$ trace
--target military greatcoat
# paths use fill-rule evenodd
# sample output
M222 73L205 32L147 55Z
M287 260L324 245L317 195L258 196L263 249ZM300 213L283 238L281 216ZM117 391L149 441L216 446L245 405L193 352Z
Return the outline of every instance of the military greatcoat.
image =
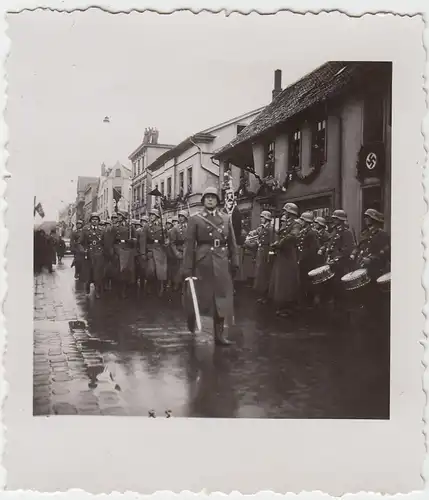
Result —
M312 288L312 284L308 276L309 271L322 265L321 258L318 254L318 251L320 247L318 235L316 231L309 226L307 226L301 230L297 240L299 261L301 287L303 292L306 293Z
M156 279L160 281L167 281L167 256L165 244L165 228L163 228L159 222L149 223L143 230L140 242L140 250L147 260L146 263L146 275L147 279Z
M136 247L135 230L131 226L131 232L129 227L124 225L116 226L116 232L114 248L115 258L115 266L118 277L122 283L131 284L135 283L135 265Z
M370 277L374 280L390 270L390 239L388 233L382 229L374 226L369 229L364 231L361 236L360 242L357 248L353 253L356 255L358 264L363 259L368 259L369 263L367 266Z
M269 297L276 303L280 305L297 301L300 290L299 267L298 261L297 240L301 227L295 220L290 220L280 229L276 245L277 254L274 261L269 288Z
M233 316L233 285L231 273L231 267L238 270L238 250L230 217L218 210L210 213L206 209L189 218L186 236L183 263L183 272L185 276L196 276L196 289L200 311L202 315L210 315L228 319ZM186 307L190 307L188 303L184 302Z
M97 286L101 285L104 277L104 230L97 226L90 226L84 229L81 234L81 243L86 253L86 257L83 268L83 280L87 282L93 282Z
M270 257L271 244L274 243L274 229L269 225L260 225L257 230L257 242L256 259L254 285L253 288L258 292L264 294L268 291L273 263L272 255Z
M182 279L183 265L183 259L184 245L186 236L187 228L187 223L183 223L177 225L171 229L169 237L170 239L170 246L174 259L172 263L173 267L173 271L172 273L174 284L179 285Z
M74 256L72 267L74 266L76 270L76 274L80 275L78 274L81 272L82 266L84 259L84 249L81 242L83 229L77 229L72 232L70 243L70 247L72 252Z

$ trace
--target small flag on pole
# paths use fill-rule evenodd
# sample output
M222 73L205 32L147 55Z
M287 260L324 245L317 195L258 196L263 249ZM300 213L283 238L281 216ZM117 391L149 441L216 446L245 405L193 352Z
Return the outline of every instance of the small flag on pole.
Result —
M42 218L46 217L41 203L39 202L34 208L34 216L37 213Z

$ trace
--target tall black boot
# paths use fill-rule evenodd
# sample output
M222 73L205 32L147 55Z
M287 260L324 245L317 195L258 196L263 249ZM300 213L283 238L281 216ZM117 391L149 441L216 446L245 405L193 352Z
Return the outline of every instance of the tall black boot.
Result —
M90 293L90 288L91 290L90 283L91 282L86 282L85 287L86 294L89 295Z
M225 335L224 328L224 318L216 318L215 316L214 321L214 329L215 345L220 346L229 346L233 344L233 342L227 339Z

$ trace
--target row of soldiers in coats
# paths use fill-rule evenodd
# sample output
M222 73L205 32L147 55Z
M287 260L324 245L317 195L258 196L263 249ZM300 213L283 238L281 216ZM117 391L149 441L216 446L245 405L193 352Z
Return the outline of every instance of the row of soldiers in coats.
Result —
M279 231L275 231L272 224L272 214L268 211L262 211L260 218L260 226L246 236L245 247L256 249L256 263L254 289L260 294L259 303L273 302L278 308L276 313L281 316L288 316L313 305L317 301L341 298L342 291L341 278L353 270L365 268L372 282L390 270L390 239L387 233L383 230L384 220L383 214L374 209L368 209L364 215L365 226L357 245L347 222L347 215L344 210L335 210L331 216L332 226L330 231L324 217L314 217L314 213L306 211L299 215L298 207L292 203L286 203L283 208ZM324 289L325 297L320 297L309 276L308 272L328 264L335 274L331 286Z
M186 211L179 212L177 219L169 220L163 225L158 209L152 209L148 216L143 216L141 220L127 220L127 214L123 212L114 213L109 221L102 221L97 213L92 213L89 222L85 227L82 221L77 221L76 228L71 237L71 249L74 256L75 278L86 283L86 293L90 293L91 284L95 285L95 297L99 298L102 292L115 288L124 298L127 294L129 287L138 283L162 295L169 283L173 289L179 289L181 282L180 272L188 215Z

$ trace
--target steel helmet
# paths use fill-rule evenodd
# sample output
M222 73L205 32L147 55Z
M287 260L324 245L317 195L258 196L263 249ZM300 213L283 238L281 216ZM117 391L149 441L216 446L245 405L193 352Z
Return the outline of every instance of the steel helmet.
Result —
M261 212L260 217L262 217L269 221L273 220L272 219L272 216L270 212L271 211L265 210Z
M288 213L291 214L298 216L299 214L298 208L296 204L292 203L286 203L283 207L283 211Z
M205 196L210 194L216 196L219 204L220 202L220 197L217 188L213 187L207 187L204 191L201 198L201 203L203 203L204 199Z
M187 220L189 216L188 215L187 211L183 210L181 210L180 212L179 210L178 216L182 216L186 218Z
M310 223L312 223L314 220L314 216L313 212L307 211L302 213L300 218L304 221Z
M326 228L327 226L325 218L321 217L316 217L314 221L316 223Z
M380 223L384 223L384 218L383 214L374 209L367 209L364 214L365 216L369 217L374 220Z
M91 212L91 215L89 219L91 222L91 220L96 218L100 222L101 219L100 218L99 214L97 212L93 212L92 214Z
M347 215L345 211L340 209L339 210L335 210L332 215L332 218L337 219L342 221L346 221L347 219Z
M141 222L148 222L149 220L148 216L146 215L142 215L140 219Z

